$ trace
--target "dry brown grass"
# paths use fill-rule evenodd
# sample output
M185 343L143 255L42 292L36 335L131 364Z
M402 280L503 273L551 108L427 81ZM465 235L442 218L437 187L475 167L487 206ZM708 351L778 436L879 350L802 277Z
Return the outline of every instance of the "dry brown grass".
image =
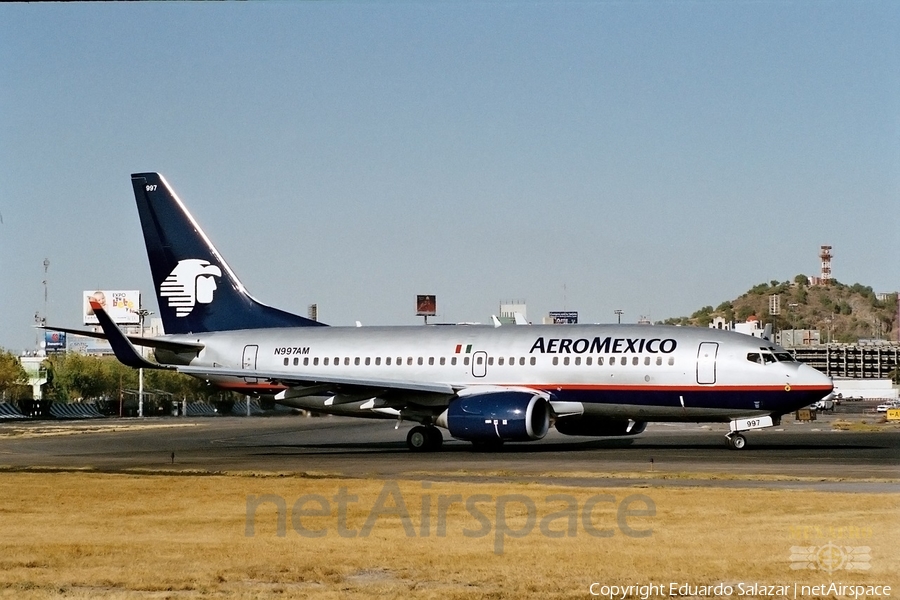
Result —
M167 429L191 427L198 427L197 423L112 423L79 422L75 423L53 424L37 424L27 423L20 425L9 425L0 430L0 439L51 437L89 434L158 429Z
M195 597L232 598L304 597L329 598L411 597L416 598L587 598L590 582L613 584L682 582L694 585L722 582L803 583L844 582L900 586L896 566L900 557L900 502L896 495L723 488L571 488L557 485L394 482L281 476L151 475L10 472L0 474L0 598L172 598ZM627 537L617 527L615 503L599 503L593 512L596 528L613 528L612 538L588 536L579 517L575 537L551 538L540 534L539 522L562 506L544 501L551 494L570 494L581 510L591 495L612 494L616 503L633 494L644 494L655 503L656 515L632 517L628 522L636 529L653 528L651 537ZM820 546L831 541L847 546L871 546L871 569L867 572L794 571L789 567L791 546ZM289 513L284 536L278 536L276 504L264 502L256 512L254 536L245 535L248 497L266 494L284 497L288 510L304 494L318 494L330 503L331 516L302 517L305 528L327 530L324 538L303 537L293 529ZM408 510L414 535L408 537L397 514L378 518L368 537L340 537L334 497L342 489L358 498L348 509L346 527L360 531L380 494L397 489ZM503 553L495 553L497 497L522 493L535 503L538 519L530 536L504 539ZM478 505L493 523L489 536L465 537L464 529L477 530L481 524L458 502L447 511L446 536L438 536L437 518L440 495L490 495L491 501ZM509 502L505 513L511 530L526 525L524 506ZM421 530L423 497L431 506L429 536ZM553 522L553 530L565 529L565 518ZM395 495L382 506L394 508Z

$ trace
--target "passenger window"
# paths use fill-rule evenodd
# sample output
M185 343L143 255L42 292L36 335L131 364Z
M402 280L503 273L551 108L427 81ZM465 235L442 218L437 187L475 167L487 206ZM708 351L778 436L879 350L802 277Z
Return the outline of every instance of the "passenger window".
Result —
M672 366L673 364L674 366L674 357L669 357L668 360L668 365Z
M417 362L419 366L422 366L424 364L423 357L419 356Z
M412 357L408 357L407 360L407 365L410 366L413 364L413 359Z
M650 365L650 358L648 355L646 358L645 356L644 363L646 365Z
M585 362L586 366L591 366L592 364L592 357L586 357Z
M457 364L457 357L453 356L455 357L451 357L451 366L456 366Z
M575 360L574 364L577 366L580 366L581 364L581 357L576 357Z
M657 357L656 360L656 365L660 366L661 364L662 366L663 360L662 362L662 357Z
M566 366L568 366L570 362L570 358L567 356L568 357L564 357L563 364Z
M386 366L391 366L392 362L392 361L391 357L386 357L385 362Z
M371 359L370 357L366 357L365 360L365 365L368 366L371 364Z
M604 364L604 357L600 356L602 357L598 357L597 361L597 365L599 366L603 366Z
M330 365L329 364L329 359L328 357L324 357L323 361L323 365L326 366Z
M357 366L361 365L360 364L360 359L359 357L355 357L354 361L354 365Z
M615 365L616 363L616 357L612 356L614 357L610 357L609 362L610 365Z
M499 357L498 360L498 366L503 366L504 364L504 357Z
M319 362L319 358L317 357L316 356L313 360L313 366L318 366Z
M433 366L434 364L434 357L429 357L428 362L429 366Z
M308 366L309 364L309 358L307 357L306 356L303 360L303 364L304 366Z
M480 366L481 365L483 364L483 358L482 356L478 356L476 359L476 364Z
M293 360L293 364L294 366L298 366L299 362L299 359L295 357ZM309 359L304 359L305 361Z
M344 360L344 364L345 366L349 366L350 364L350 357L345 357Z
M632 364L636 366L637 365L639 364L639 357L635 356L632 360Z
M489 357L488 360L488 366L492 366L494 363L494 359L493 357Z
M334 366L339 366L340 364L340 359L339 357L335 357L333 362Z
M530 360L530 364L531 366L535 366L536 364L536 359L535 357L531 357ZM520 364L524 365L524 357L520 359Z
M289 364L289 360L290 359L286 358L284 360L284 366L288 366Z
M559 360L557 356L554 356L552 360L552 365L557 367Z
M376 366L380 366L381 362L381 357L376 357L375 360L375 364Z
M464 366L468 366L470 362L470 360L468 356L465 356L463 362Z
M444 366L446 362L446 358L444 357L440 357L440 365L443 366Z

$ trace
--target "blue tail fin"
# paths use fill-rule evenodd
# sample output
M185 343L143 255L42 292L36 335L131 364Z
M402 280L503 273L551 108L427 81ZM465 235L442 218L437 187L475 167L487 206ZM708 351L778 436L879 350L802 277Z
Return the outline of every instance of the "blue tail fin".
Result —
M178 334L262 328L315 326L321 323L262 304L249 295L241 283L162 176L156 173L138 173L131 176L161 315L166 333Z

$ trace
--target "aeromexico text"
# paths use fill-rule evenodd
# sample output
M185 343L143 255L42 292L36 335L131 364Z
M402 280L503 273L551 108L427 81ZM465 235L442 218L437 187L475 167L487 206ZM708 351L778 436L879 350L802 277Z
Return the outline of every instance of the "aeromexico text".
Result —
M648 353L652 354L661 353L667 354L674 352L677 346L677 340L670 338L663 339L659 338L604 338L596 337L592 339L584 338L573 339L569 338L551 338L546 340L542 335L535 341L529 352L560 354L573 353L577 354L594 353Z

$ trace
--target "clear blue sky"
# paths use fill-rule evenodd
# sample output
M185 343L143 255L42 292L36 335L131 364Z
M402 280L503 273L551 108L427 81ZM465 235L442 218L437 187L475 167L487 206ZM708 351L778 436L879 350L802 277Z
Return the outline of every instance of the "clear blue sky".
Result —
M819 245L832 244L835 278L885 291L900 289L900 3L894 2L814 2L379 3L19 4L0 7L0 346L19 351L34 344L33 315L43 307L43 259L50 259L48 318L52 324L80 326L82 289L141 289L148 309L156 306L128 174L152 169L164 173L252 293L266 302L304 315L308 303L319 303L320 319L331 324L414 324L414 294L437 294L440 321L488 321L502 299L525 299L531 321L551 310L579 310L583 322L613 322L618 308L629 323L643 314L659 320L734 298L759 282L817 273Z

